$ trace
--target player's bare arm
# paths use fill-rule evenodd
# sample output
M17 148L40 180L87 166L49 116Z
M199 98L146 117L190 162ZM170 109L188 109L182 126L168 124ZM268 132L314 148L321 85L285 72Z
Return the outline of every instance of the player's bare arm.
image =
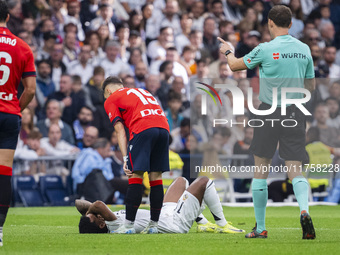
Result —
M230 68L233 72L247 69L247 67L244 62L243 59L244 58L236 58L233 52L231 52L226 56L228 64ZM224 54L229 50L232 51L232 47L230 46L228 42L224 41L222 38L218 37L217 39L221 42L220 51L223 55Z
M21 80L24 87L24 90L19 100L19 104L21 109L21 113L24 110L34 97L36 88L36 77L27 77Z
M92 204L92 203L86 200L76 199L75 204L75 205L77 209L81 215L85 215Z
M315 89L315 78L311 78L313 79L305 79L304 81L304 85L305 89L306 89L311 92L313 92Z
M115 126L114 127L117 133L118 140L119 146L120 149L124 158L124 165L123 167L124 171L128 177L130 177L132 176L132 172L127 168L127 160L126 162L127 156L127 139L125 129L123 124L119 121L115 124Z
M99 200L91 204L86 214L93 214L98 216L98 215L102 216L104 220L108 221L112 221L117 219L117 218L112 211L108 208L106 204Z

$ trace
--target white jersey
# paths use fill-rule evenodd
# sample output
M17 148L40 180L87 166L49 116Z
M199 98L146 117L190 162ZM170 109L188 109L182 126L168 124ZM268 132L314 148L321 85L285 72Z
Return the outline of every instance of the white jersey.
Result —
M177 203L168 202L163 204L158 225L158 229L160 233L186 233L189 231L195 220L198 216L203 210L199 204L197 198L187 191L185 191ZM136 233L140 233L144 228L146 228L150 220L150 210L140 209L137 212L135 221L134 225ZM121 210L113 213L117 216L117 220L105 222L110 232L116 230L124 223L125 219L125 210Z

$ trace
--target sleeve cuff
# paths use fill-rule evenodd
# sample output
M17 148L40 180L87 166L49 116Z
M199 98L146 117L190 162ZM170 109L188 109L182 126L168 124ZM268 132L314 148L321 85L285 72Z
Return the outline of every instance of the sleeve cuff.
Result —
M114 118L112 122L111 122L114 127L115 125L115 124L119 121L123 123L123 119L120 117L118 116Z
M32 77L32 76L36 77L36 72L34 71L32 72L25 72L22 74L22 78Z

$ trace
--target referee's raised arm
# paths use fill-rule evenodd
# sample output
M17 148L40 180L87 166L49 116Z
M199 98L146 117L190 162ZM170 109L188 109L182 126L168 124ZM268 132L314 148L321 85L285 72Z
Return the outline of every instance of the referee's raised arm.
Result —
M236 58L233 51L232 47L230 43L223 40L223 39L219 37L217 38L221 43L220 48L220 52L226 56L228 64L230 68L233 72L247 69L247 67L244 62L243 59L244 58Z

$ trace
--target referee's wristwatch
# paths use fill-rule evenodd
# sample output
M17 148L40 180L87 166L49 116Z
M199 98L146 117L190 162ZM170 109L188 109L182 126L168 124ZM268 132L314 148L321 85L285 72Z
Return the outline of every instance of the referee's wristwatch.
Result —
M233 51L232 50L228 50L224 53L226 57L231 53L233 53Z

